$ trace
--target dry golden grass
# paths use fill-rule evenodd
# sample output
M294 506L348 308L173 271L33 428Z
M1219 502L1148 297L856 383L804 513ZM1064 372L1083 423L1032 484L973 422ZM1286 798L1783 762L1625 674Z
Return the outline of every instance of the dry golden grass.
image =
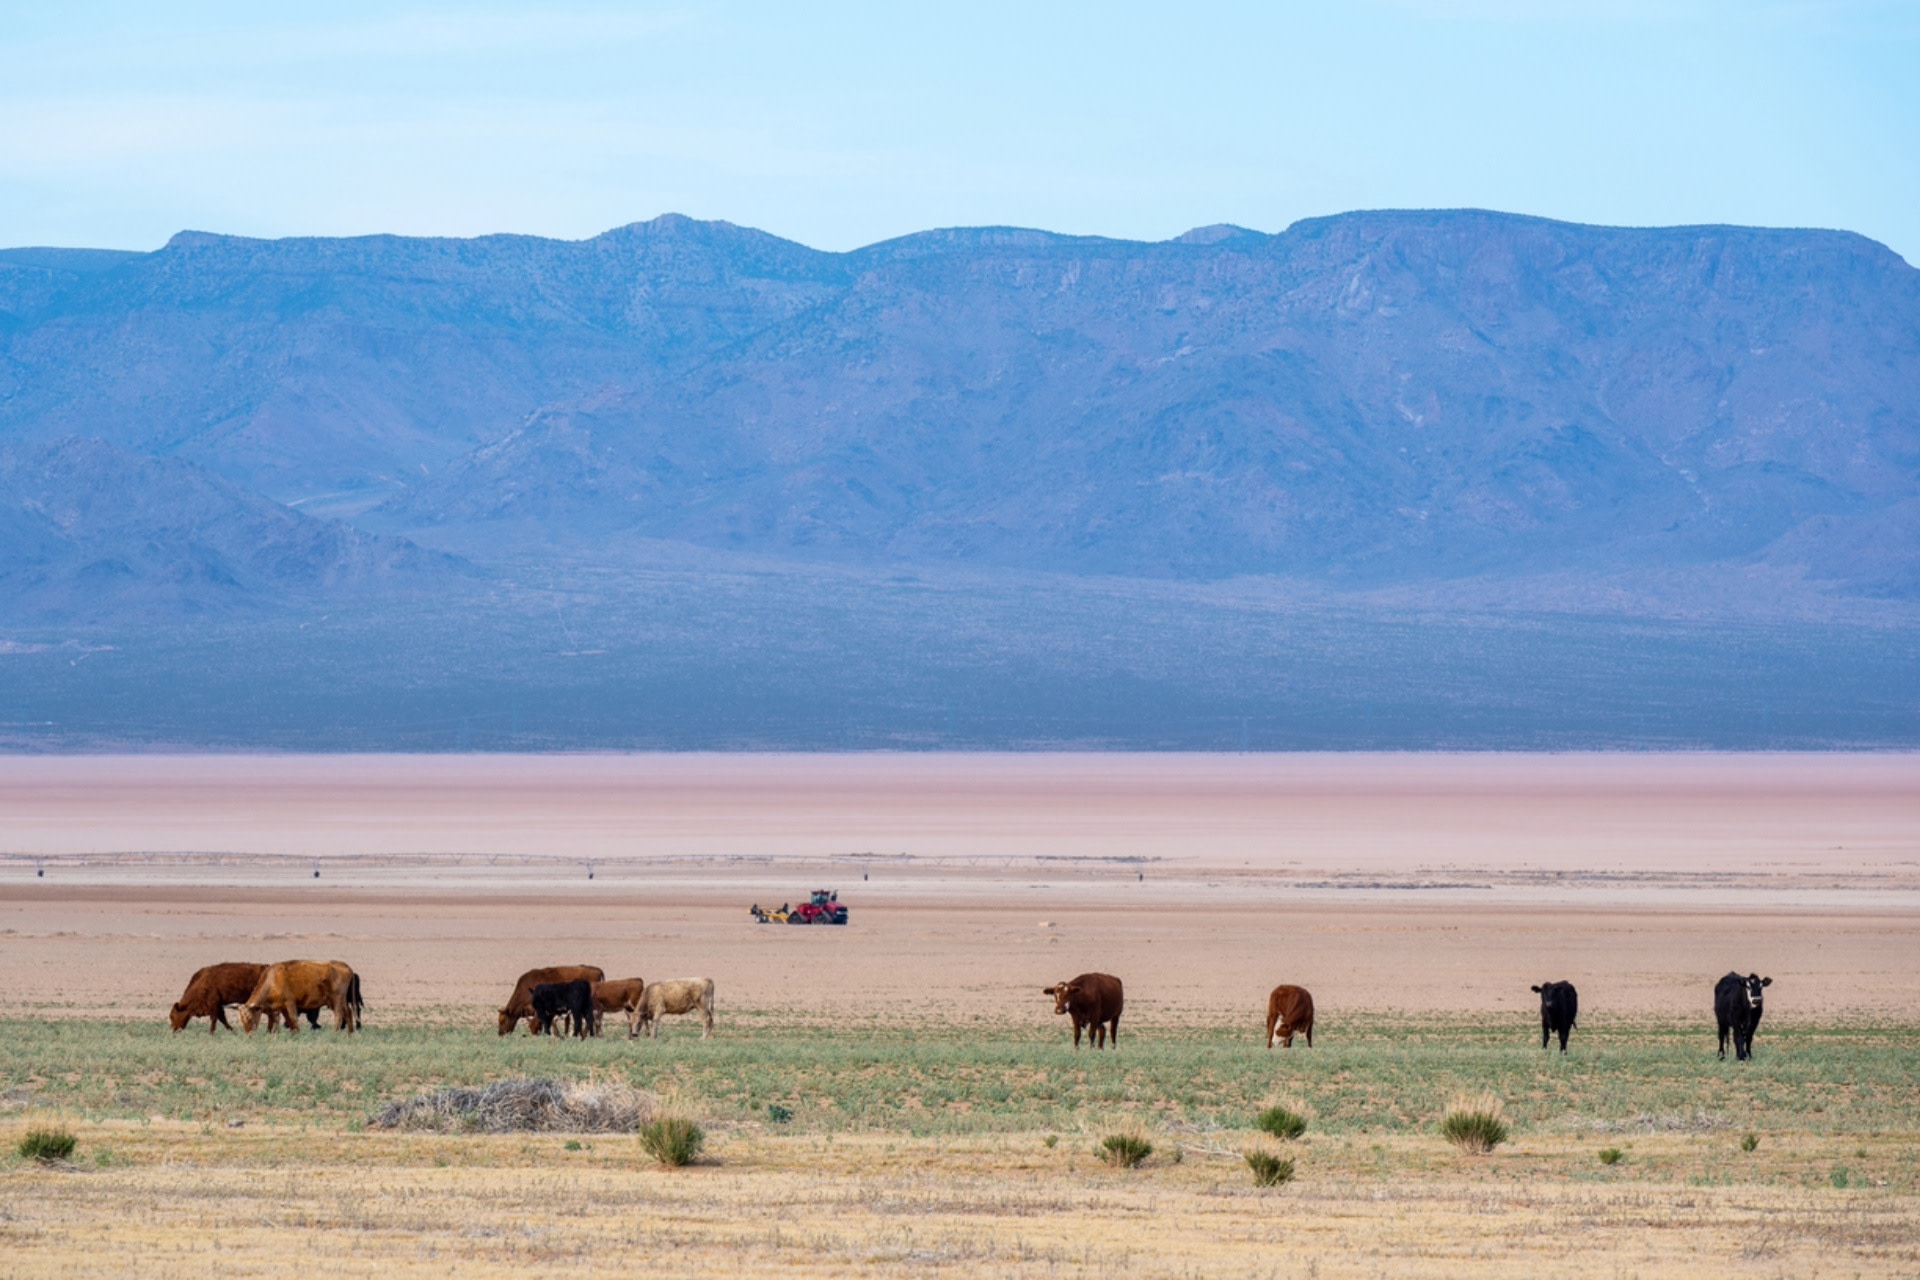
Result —
M1711 1277L1759 1268L1762 1274L1900 1276L1920 1271L1920 1193L1911 1180L1913 1138L1783 1138L1748 1156L1730 1134L1637 1137L1630 1166L1602 1169L1586 1137L1521 1137L1491 1157L1463 1158L1433 1137L1311 1137L1289 1146L1301 1166L1295 1183L1271 1192L1252 1187L1232 1135L1154 1135L1185 1158L1116 1173L1072 1134L1050 1149L1039 1134L951 1138L773 1133L745 1128L716 1134L705 1164L662 1171L628 1138L507 1137L455 1137L249 1127L239 1130L113 1122L78 1126L82 1154L109 1152L108 1163L60 1171L14 1165L0 1177L0 1273L23 1277L122 1274L163 1277L311 1275L320 1264L335 1277L611 1275L658 1267L675 1276L767 1275L1223 1276L1266 1275L1471 1277L1565 1274ZM1864 1186L1831 1187L1826 1173L1844 1163Z

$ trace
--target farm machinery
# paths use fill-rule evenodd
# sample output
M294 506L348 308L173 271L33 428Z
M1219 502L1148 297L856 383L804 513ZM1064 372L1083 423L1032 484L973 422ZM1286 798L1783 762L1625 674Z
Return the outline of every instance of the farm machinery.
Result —
M750 909L750 913L758 923L815 924L845 925L848 921L848 908L837 900L837 891L818 889L812 892L810 901L796 907L784 904L779 908L771 910L763 909L756 903Z

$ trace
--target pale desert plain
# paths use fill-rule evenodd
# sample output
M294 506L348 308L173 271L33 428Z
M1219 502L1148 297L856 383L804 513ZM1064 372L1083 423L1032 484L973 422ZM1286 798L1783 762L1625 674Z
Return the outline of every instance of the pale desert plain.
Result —
M0 760L0 988L7 996L0 1107L8 1152L29 1126L61 1122L81 1138L67 1165L5 1165L0 1275L302 1274L323 1259L336 1274L598 1274L662 1265L675 1274L1523 1275L1920 1274L1920 755L1494 755L1010 756L13 757ZM519 1074L622 1080L699 1119L710 1134L702 1163L660 1170L625 1136L409 1134L367 1129L366 1116L394 1097ZM659 1041L501 1041L492 1012L524 968L576 961L647 978L711 975L719 989L716 1038L670 1023ZM365 982L368 1029L356 1037L169 1034L164 1011L200 964L299 957L346 959ZM1120 974L1128 996L1118 1052L1075 1051L1042 986L1087 970ZM1717 1060L1711 987L1729 969L1773 978L1754 1062ZM1278 1099L1309 1114L1291 1184L1257 1189L1242 1162L1255 1112ZM1455 1152L1435 1126L1454 1095L1501 1093L1514 1136L1488 1156ZM1264 1049L1265 993L1279 981L1308 986L1318 1007L1315 1048ZM1577 982L1582 1012L1568 1059L1540 1051L1535 982ZM747 906L801 900L813 887L835 888L852 913L846 929L753 924ZM1157 1151L1140 1169L1109 1169L1092 1152L1113 1127L1140 1129Z

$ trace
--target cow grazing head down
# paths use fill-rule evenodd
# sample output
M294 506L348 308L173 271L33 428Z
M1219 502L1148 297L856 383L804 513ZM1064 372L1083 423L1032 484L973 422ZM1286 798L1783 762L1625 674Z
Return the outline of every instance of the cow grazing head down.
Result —
M510 1035L516 1027L518 1020L517 1016L507 1009L500 1009L498 1013L498 1034L503 1037Z
M1055 1011L1057 1015L1064 1015L1069 1012L1070 1003L1075 995L1080 994L1081 988L1074 982L1061 982L1042 990L1043 994L1054 996L1056 1004Z
M1760 1011L1763 1007L1763 988L1771 984L1771 977L1761 977L1756 974L1750 974L1741 981L1741 992L1749 1009Z
M191 1016L183 1004L176 1002L171 1007L169 1017L171 1028L175 1033L184 1030L190 1022Z

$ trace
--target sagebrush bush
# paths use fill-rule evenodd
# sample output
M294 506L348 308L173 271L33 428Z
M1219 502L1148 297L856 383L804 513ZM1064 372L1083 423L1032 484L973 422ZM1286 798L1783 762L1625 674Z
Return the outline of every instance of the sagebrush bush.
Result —
M1742 1138L1740 1145L1742 1151L1750 1153L1756 1150L1759 1144L1759 1139L1757 1133L1749 1132Z
M1305 1116L1282 1105L1274 1105L1261 1112L1255 1120L1255 1128L1282 1140L1293 1140L1299 1138L1308 1128Z
M1598 1158L1603 1164L1611 1166L1620 1162L1623 1158L1623 1151L1618 1148L1603 1148L1598 1153Z
M640 1144L653 1158L663 1165L677 1167L688 1165L698 1158L704 1144L705 1133L694 1121L674 1116L663 1116L643 1126L639 1132Z
M1256 1186L1271 1187L1283 1185L1291 1181L1295 1172L1295 1164L1293 1160L1263 1149L1249 1149L1243 1153L1245 1161L1252 1173Z
M35 1129L29 1131L16 1146L20 1157L47 1163L69 1159L77 1145L77 1139L72 1133L57 1129Z
M1112 1134L1104 1138L1097 1153L1103 1161L1116 1167L1131 1168L1139 1166L1153 1151L1152 1144L1142 1135L1136 1132Z
M1456 1098L1451 1104L1441 1126L1442 1135L1463 1151L1478 1154L1488 1153L1508 1139L1509 1130L1504 1120L1504 1103L1490 1093L1468 1098Z

